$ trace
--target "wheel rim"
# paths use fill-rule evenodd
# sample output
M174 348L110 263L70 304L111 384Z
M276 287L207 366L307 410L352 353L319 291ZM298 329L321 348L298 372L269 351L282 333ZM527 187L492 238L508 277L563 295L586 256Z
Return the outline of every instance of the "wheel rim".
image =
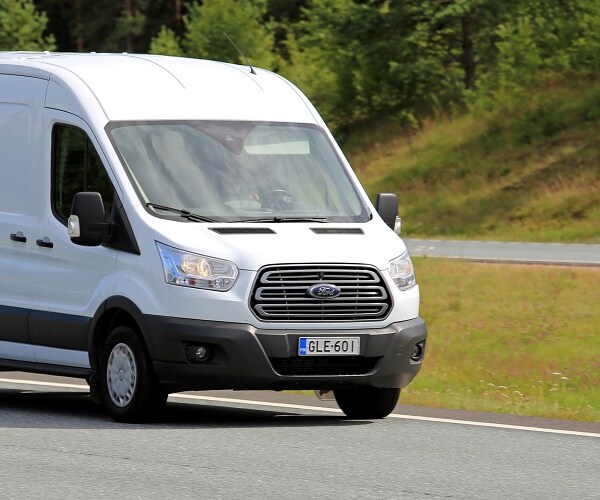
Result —
M122 408L127 406L133 398L135 393L137 378L137 368L133 352L127 344L119 343L113 347L107 362L107 369L106 373L108 392L112 402L118 407Z

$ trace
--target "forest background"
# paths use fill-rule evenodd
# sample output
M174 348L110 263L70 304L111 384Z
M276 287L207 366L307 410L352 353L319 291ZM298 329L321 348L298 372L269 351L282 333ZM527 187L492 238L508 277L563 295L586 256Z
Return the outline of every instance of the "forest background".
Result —
M340 133L381 114L395 118L406 127L416 127L425 117L476 106L486 109L504 105L518 97L535 83L596 76L600 68L600 3L596 0L344 0L206 0L198 2L146 0L0 0L0 50L51 50L85 52L151 52L245 63L223 34L227 32L254 65L285 74L309 95L330 125Z

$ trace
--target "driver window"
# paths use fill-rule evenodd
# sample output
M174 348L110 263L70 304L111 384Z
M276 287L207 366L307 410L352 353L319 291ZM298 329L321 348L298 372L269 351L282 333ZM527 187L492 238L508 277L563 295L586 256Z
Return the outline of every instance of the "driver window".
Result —
M110 222L114 193L113 188L98 154L85 132L73 126L63 125L55 125L53 130L52 173L52 206L55 216L65 224L70 214L72 201L76 193L87 191L100 193L104 202L106 222Z

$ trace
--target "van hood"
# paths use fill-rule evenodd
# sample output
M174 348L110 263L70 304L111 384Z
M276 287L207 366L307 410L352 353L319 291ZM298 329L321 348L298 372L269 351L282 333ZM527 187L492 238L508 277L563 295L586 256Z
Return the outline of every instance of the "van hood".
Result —
M376 218L367 223L351 224L290 222L258 224L243 223L213 224L185 223L161 220L154 227L166 225L156 238L160 242L180 249L208 256L232 261L242 270L255 271L266 265L292 263L330 263L371 264L382 270L387 268L390 260L402 254L406 249L404 242L382 221ZM172 237L166 241L167 235Z

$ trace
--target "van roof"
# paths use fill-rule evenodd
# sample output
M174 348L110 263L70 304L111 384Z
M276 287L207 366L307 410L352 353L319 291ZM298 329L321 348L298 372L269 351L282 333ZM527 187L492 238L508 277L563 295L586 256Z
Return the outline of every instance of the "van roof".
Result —
M134 54L97 54L33 52L2 52L0 56L0 74L21 75L49 80L45 106L81 115L104 115L106 121L119 120L154 120L199 119L267 121L309 123L319 123L320 119L312 106L299 90L285 79L269 71L256 69L256 74L251 74L249 67L219 62L178 57Z

